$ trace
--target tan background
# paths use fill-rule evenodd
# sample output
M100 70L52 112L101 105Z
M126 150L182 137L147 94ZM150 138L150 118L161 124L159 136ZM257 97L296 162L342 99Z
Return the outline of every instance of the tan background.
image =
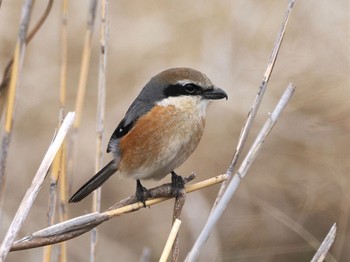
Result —
M235 195L203 251L200 261L309 261L315 251L302 236L276 218L280 213L300 225L317 239L322 240L334 222L338 224L338 234L331 251L337 260L346 261L350 256L349 193L350 189L349 156L349 1L337 1L311 0L296 2L269 86L246 148L251 142L289 82L295 83L298 88L291 102L266 142L262 151ZM206 131L199 147L190 159L176 171L184 176L193 171L198 172L198 180L224 173L229 163L243 122L254 98L287 6L286 1L223 0L219 1L146 1L110 1L110 33L108 54L105 144L129 105L149 78L163 69L178 66L194 67L206 73L213 82L227 91L230 100L214 102L208 112ZM40 163L53 135L57 120L60 56L60 1L56 1L48 21L27 49L17 106L14 132L9 156L7 190L0 233L2 239L28 186ZM99 227L99 261L138 261L144 247L151 248L153 262L158 260L170 228L173 201L115 219ZM99 19L95 27L93 51L82 124L79 134L77 172L74 185L75 190L94 173L96 97L97 92ZM70 1L69 24L68 111L73 109L80 66L82 45L89 1ZM181 231L181 261L189 250L204 224L218 189L216 186L190 195L185 206ZM0 10L0 70L2 73L15 45L22 0L4 0ZM45 227L49 185L46 181L20 233L21 236ZM134 192L135 182L115 176L103 187L103 209ZM68 242L69 261L88 261L89 234ZM42 248L9 254L7 261L40 261L42 254ZM70 205L70 217L89 212L90 204L88 199L78 204ZM36 21L47 1L37 0L32 22ZM157 183L145 182L148 187ZM106 154L105 163L111 157Z

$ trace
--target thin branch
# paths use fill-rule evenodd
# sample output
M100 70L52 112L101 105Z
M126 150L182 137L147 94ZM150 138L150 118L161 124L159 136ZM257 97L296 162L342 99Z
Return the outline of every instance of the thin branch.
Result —
M323 262L327 254L335 239L336 233L337 228L335 223L334 223L327 235L323 241L321 245L312 259L311 262Z
M226 208L233 195L252 164L261 148L261 147L280 115L283 109L287 104L294 93L295 87L290 83L282 96L271 115L270 115L265 124L262 128L249 151L247 155L243 161L240 167L229 183L223 195L221 200L218 202L217 207L213 210L200 234L192 248L186 259L187 262L196 261L202 248L207 240L211 231Z
M178 233L181 223L182 222L178 219L177 218L174 222L168 238L166 243L159 261L162 262L166 262L169 256L171 250L176 238L177 238Z
M70 112L65 119L55 138L50 146L41 163L37 172L33 179L32 183L28 189L7 232L5 237L1 245L0 250L0 261L4 261L13 243L15 238L32 206L37 195L40 189L53 160L63 141L69 129L72 125L75 118L75 113Z
M181 191L177 197L176 195L174 206L173 216L173 220L172 223L174 223L178 220L180 220L180 218L184 204L185 204L186 197L186 193L185 190L181 190ZM178 261L179 251L179 239L178 234L177 234L173 242L172 249L171 261L174 262Z
M131 202L131 198L137 201L136 197L129 197L125 200L119 202L125 205L120 208L121 204L114 205L117 209L109 209L101 214L97 212L77 217L41 230L27 236L15 242L10 250L12 251L34 248L57 243L74 238L89 231L93 228L106 221L115 217L138 210L145 208L142 202L135 202L132 204L124 204ZM171 184L165 184L150 190L152 197L158 194L160 197L150 199L146 201L146 206L154 205L165 201L171 199L170 195L172 195L171 190ZM202 189L222 182L227 179L227 175L223 174L185 187L186 194L188 193Z
M231 177L241 152L243 148L248 136L253 122L256 114L259 108L265 92L267 87L267 84L270 78L273 68L275 64L280 47L285 33L286 28L292 9L294 5L294 0L290 0L283 20L281 28L278 34L274 44L263 78L252 106L248 114L246 121L242 127L238 143L235 150L231 163L226 173ZM220 200L228 184L230 179L222 183L222 184L214 204L212 210L212 212Z

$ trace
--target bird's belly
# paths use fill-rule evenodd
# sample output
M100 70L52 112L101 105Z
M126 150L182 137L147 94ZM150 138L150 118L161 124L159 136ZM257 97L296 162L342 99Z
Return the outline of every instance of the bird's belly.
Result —
M154 179L159 180L168 174L184 162L193 152L196 148L202 136L204 125L204 120L202 116L184 114L172 106L165 107L161 106L156 106L151 112L140 118L132 129L126 136L121 139L120 144L121 160L119 166L120 175L136 178L134 179Z

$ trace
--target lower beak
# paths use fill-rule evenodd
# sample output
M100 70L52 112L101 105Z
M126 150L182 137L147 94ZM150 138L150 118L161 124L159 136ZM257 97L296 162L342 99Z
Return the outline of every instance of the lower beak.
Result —
M227 101L228 97L228 96L226 92L220 88L216 87L215 87L212 89L205 90L203 94L202 94L205 99L217 100L221 99L226 98Z

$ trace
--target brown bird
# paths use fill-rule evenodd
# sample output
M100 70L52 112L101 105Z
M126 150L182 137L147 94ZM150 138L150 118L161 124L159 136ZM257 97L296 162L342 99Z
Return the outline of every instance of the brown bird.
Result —
M78 202L104 183L111 175L118 171L122 176L134 178L137 182L136 197L144 203L149 196L148 190L141 185L140 179L161 179L168 174L172 173L172 183L174 190L183 188L183 179L175 174L174 169L181 165L193 152L198 145L204 131L206 110L210 101L229 97L222 89L215 87L205 74L190 68L173 68L164 71L153 77L144 87L128 109L125 115L113 133L108 144L107 153L113 152L113 159L87 182L70 198L69 202Z

